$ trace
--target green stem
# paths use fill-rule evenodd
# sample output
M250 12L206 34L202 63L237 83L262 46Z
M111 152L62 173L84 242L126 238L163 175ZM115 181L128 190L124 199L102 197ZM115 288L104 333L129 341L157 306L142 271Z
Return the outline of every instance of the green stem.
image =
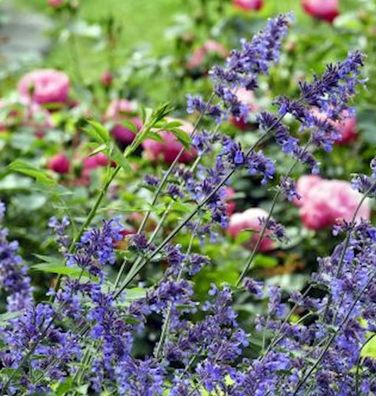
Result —
M372 339L376 337L376 333L375 333L369 337L363 344L359 352L359 356L356 369L355 380L355 394L356 396L360 395L359 386L359 374L361 358L361 353L362 351L365 347Z
M339 261L338 266L335 277L338 278L342 270L347 249L349 245L351 236L352 235L352 231L350 230L347 234L341 254ZM355 210L351 220L351 224L353 225L355 223L356 217L362 205L369 194L375 187L376 186L376 182L375 181L363 195L356 209ZM323 318L325 320L326 317L329 312L329 309L332 302L332 296L330 295L327 302ZM336 318L336 313L334 316L334 321Z
M151 206L152 208L156 204L163 189L179 160L185 151L184 146L182 148L172 163L159 184L152 201ZM204 110L200 114L193 128L191 135L192 138L197 131L199 125L211 103L214 97L214 93L212 93L207 102ZM148 210L145 215L138 230L138 234L142 233L149 218L151 214L151 210Z
M346 325L350 318L352 312L362 295L372 282L376 274L376 272L374 272L367 283L359 293L355 299L348 312L344 319L329 339L323 350L318 358L311 368L301 381L299 382L295 391L292 396L296 396L300 390L318 366L324 357L326 353L329 349L336 336L338 335L342 328Z
M162 351L165 340L167 337L168 327L169 327L172 309L172 304L170 303L167 310L166 317L166 318L163 324L161 334L155 353L155 359L159 359ZM186 256L190 254L195 236L195 231L193 231L190 240L189 245L187 249ZM180 281L185 267L185 261L184 261L177 277L177 281Z
M273 198L271 207L268 213L267 217L260 233L257 240L256 244L253 249L252 252L247 261L236 283L236 287L238 287L250 269L254 259L257 253L263 239L267 230L268 224L271 218L278 199L281 193L281 189L279 187ZM285 176L287 179L291 175L293 171L299 162L297 158L290 168ZM303 154L307 150L311 142L310 139L304 147Z

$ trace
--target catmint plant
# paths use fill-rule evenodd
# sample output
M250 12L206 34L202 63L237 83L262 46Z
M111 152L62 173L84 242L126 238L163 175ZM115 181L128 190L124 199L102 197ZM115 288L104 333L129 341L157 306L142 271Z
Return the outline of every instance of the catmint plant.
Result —
M320 170L313 151L321 149L329 151L337 137L331 121L337 121L348 107L361 76L364 55L358 52L352 53L343 61L328 66L323 74L300 84L299 98L278 97L274 100L276 112L262 111L257 118L260 130L252 147L243 147L239 141L221 133L222 123L228 118L246 119L249 109L235 95L240 87L250 91L258 89L259 78L278 62L283 41L291 21L291 15L282 15L270 20L264 30L249 41L243 40L240 49L232 51L224 65L212 68L213 93L207 100L197 97L188 97L188 112L199 113L191 136L184 135L177 125L164 119L170 109L166 106L151 114L131 146L122 153L110 146L105 129L94 122L90 134L118 164L108 175L92 209L77 232L67 218L50 220L65 268L44 301L33 300L30 279L17 253L17 245L7 240L5 230L0 233L0 278L2 290L8 294L8 312L0 325L0 395L32 394L175 395L195 396L202 395L368 395L376 392L375 361L361 352L372 339L375 329L376 228L368 222L351 220L335 226L333 234L342 239L329 256L318 259L318 267L304 292L285 293L281 288L250 277L250 271L264 234L283 242L286 237L285 228L273 217L277 199L299 200L293 176L298 164L302 164L315 174ZM195 295L195 275L211 264L211 259L200 251L200 243L214 243L220 230L229 226L225 189L236 172L247 174L263 185L274 185L275 195L268 215L260 220L261 230L236 283L211 286L204 302ZM123 251L117 247L124 238L123 218L99 220L98 210L111 184L122 169L127 169L132 154L145 138L159 139L158 133L167 124L185 145L163 175L148 175L140 182L155 193L137 232L127 236L127 244ZM235 304L239 292L265 308L265 313L249 317L247 329L239 319ZM371 174L354 176L353 186L365 196L358 207L375 193L375 159ZM291 166L287 172L277 177L277 164L268 155L267 145L273 139L283 153L291 157ZM138 353L137 341L148 333L151 320L156 320L160 329L149 353ZM164 272L154 283L144 278L143 268L157 263L164 264ZM166 194L168 199L153 231L148 231L146 223ZM179 158L189 145L198 155L191 164L179 165ZM185 215L170 217L179 205L183 206ZM178 236L188 237L188 244L179 244ZM110 273L117 267L116 279ZM175 223L166 225L172 217ZM261 346L254 341L261 338Z

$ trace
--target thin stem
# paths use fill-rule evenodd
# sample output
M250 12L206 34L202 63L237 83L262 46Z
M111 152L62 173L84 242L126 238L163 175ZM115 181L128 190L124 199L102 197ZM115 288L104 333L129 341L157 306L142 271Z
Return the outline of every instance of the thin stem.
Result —
M155 238L162 226L169 213L170 208L172 207L172 203L169 203L169 204L166 208L158 224L148 241L148 244L151 244ZM119 284L127 263L126 260L124 260L118 273L117 276L114 286L114 290L116 290ZM133 267L138 265L142 259L142 256L139 256L133 264L131 268L132 269Z
M355 394L356 396L360 395L359 384L359 374L361 358L361 353L362 351L365 347L372 339L376 337L376 333L375 333L369 337L363 344L359 352L359 356L356 369L355 380Z
M75 248L77 243L80 239L84 232L91 223L96 214L97 211L103 199L107 192L109 187L121 168L121 166L117 166L112 172L109 177L105 183L98 196L85 221L80 228L79 231L73 239L68 250L68 254L72 253ZM59 290L61 282L62 276L60 273L57 278L55 288L54 287L55 292Z
M156 359L159 359L160 357L165 340L167 338L168 328L169 327L172 310L172 303L170 303L168 307L165 320L163 324L160 338L158 344L156 348L155 355ZM195 232L192 232L192 236L191 236L188 248L187 247L186 258L190 254L195 236ZM180 281L185 267L186 260L184 260L177 277L177 281Z
M180 231L211 199L218 191L233 175L236 172L237 168L234 168L228 172L212 191L201 203L197 204L196 208L177 226L174 229L161 243L151 254L144 259L137 268L131 269L128 274L122 285L118 291L115 295L115 299L121 294L134 278L148 262L158 254ZM245 157L247 158L259 144L263 142L266 138L270 137L270 133L279 122L283 119L284 115L281 115L269 129L250 147L246 153Z
M263 360L267 355L272 348L277 344L283 335L283 329L284 327L287 323L296 309L299 305L298 303L295 303L293 307L290 310L280 327L277 334L276 334L271 342L268 346L263 355L261 360ZM312 289L312 285L311 284L303 294L301 298L305 298L311 290Z
M352 232L351 230L347 233L346 237L339 261L338 266L335 277L338 278L342 270L347 249L349 245ZM356 217L362 205L369 194L375 187L376 186L376 182L370 186L370 187L363 195L358 205L355 210L351 220L351 225L355 224ZM325 320L326 317L329 312L329 310L332 300L332 296L330 295L327 302L323 318Z
M152 201L151 206L152 207L155 205L163 189L179 160L185 151L184 146L182 148L172 163L169 168L165 173L160 183L159 184ZM190 137L194 136L201 121L202 120L214 97L214 93L212 93L207 102L204 110L200 114L195 124L192 132ZM151 214L151 210L148 210L145 215L138 230L138 234L142 233L149 218Z
M253 249L252 252L247 261L236 283L236 287L238 287L250 269L254 259L257 253L263 239L267 230L268 225L271 218L278 199L281 193L281 189L279 187L273 198L271 207L268 214L261 231L259 234L256 244ZM286 178L290 176L295 168L299 162L297 158L290 168L285 176ZM303 154L307 150L311 142L310 139L304 147Z
M331 345L335 338L342 329L345 324L349 321L351 314L359 300L363 294L369 286L373 280L376 274L375 271L370 278L367 283L358 294L344 319L329 339L323 350L318 358L311 368L301 381L299 382L295 391L292 396L297 395L299 391L307 381L323 359L326 353L329 349Z

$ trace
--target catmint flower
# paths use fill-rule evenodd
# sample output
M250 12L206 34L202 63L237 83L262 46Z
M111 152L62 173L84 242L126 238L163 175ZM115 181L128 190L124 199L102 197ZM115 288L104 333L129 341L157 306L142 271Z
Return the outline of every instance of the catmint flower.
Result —
M269 180L273 179L275 171L275 166L273 161L265 156L262 151L255 152L253 151L247 158L247 168L250 175L255 175L262 176L261 184L266 184Z
M169 183L167 187L167 191L168 195L172 197L174 199L181 198L185 197L184 196L180 189L176 184L170 183Z
M116 259L115 246L116 242L122 240L123 236L121 232L124 228L120 223L118 219L113 219L109 221L104 221L102 227L99 229L92 229L84 233L78 243L76 252L68 257L67 265L77 265L83 269L88 270L92 275L99 276L102 280L103 276L102 266L110 264L114 264Z
M144 178L145 183L149 186L156 186L160 183L160 179L159 178L152 175L146 175Z
M363 194L367 193L368 198L369 197L375 197L376 195L376 156L371 162L371 166L372 172L370 176L368 176L361 174L356 175L352 180L352 187L356 190Z
M0 290L2 289L7 295L7 305L8 311L19 311L29 306L33 302L32 293L31 280L27 273L28 269L18 254L19 245L17 241L8 241L8 230L5 228L0 228ZM5 205L0 201L0 208L1 212L0 221L5 213Z
M280 181L280 186L282 194L283 194L288 201L294 201L295 199L299 200L301 197L297 190L296 183L294 180L289 177L282 177Z
M55 233L57 237L57 241L59 245L62 252L66 252L68 248L70 243L70 239L68 235L67 234L67 228L70 224L69 218L65 217L60 221L55 217L53 217L49 219L48 225Z
M262 298L263 296L263 283L259 281L257 281L251 278L245 278L244 282L244 286L247 291L258 298Z

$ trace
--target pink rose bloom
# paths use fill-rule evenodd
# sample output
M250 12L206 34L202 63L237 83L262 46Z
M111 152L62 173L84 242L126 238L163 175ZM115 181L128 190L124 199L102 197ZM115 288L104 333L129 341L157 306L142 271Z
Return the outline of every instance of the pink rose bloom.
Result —
M263 0L233 0L233 5L236 7L245 11L250 11L254 10L256 11L260 10L263 6Z
M350 115L346 112L343 112L341 118L343 119L336 121L328 120L330 124L334 126L340 137L335 143L339 145L345 145L354 142L357 138L358 135L357 130L357 126L356 117ZM312 109L314 115L318 118L323 120L327 119L326 115L319 112L316 108Z
M317 176L302 176L297 183L297 190L301 197L296 203L299 208L300 217L305 227L314 230L318 230L333 226L339 221L343 220L350 221L352 218L359 203L362 198L361 194L351 188L351 184L345 181L337 180L330 180L322 179ZM361 219L368 220L370 217L370 209L367 199L361 207L356 217L357 222Z
M233 199L235 195L235 191L230 187L225 187L224 191L226 203L226 211L228 216L231 216L234 212L236 207L236 203L231 199Z
M39 69L31 72L23 76L18 85L18 91L22 98L28 102L34 102L38 104L67 103L68 97L70 84L68 76L64 73L53 69Z
M168 164L172 163L178 155L183 147L183 146L174 135L172 132L164 131L160 133L163 140L162 142L157 141L149 139L145 140L142 144L146 156L149 160L153 161L157 161L161 159ZM184 163L188 163L192 161L197 156L197 152L193 149L185 150L177 162ZM186 121L179 120L182 124L179 128L183 130L188 133L192 133L193 129L194 129L192 124ZM178 120L170 119L170 121L176 121Z
M265 218L269 215L266 211L260 208L251 208L241 213L236 213L231 216L229 225L227 229L228 234L235 239L242 231L247 230L254 231L253 236L252 234L250 241L246 245L247 248L252 249L254 248L258 240L259 236L258 232L260 232L263 227L260 223L260 218ZM259 252L266 252L272 250L274 247L274 242L266 235L261 242L259 248Z
M64 1L66 0L48 0L47 2L49 6L54 7L52 8L57 8L64 4Z
M208 40L204 45L196 49L191 56L187 63L187 69L193 69L198 68L203 65L208 55L216 55L221 58L225 58L228 54L228 52L224 46L220 43L213 40Z
M323 179L319 176L315 175L302 175L298 180L296 184L296 189L299 194L300 194L301 198L297 199L295 198L294 202L296 206L302 206L304 201L306 200L310 190L316 185L320 183Z
M83 160L83 166L84 170L91 170L95 169L99 167L104 167L108 165L108 159L106 155L102 153L98 153L96 154L88 157Z
M70 161L68 157L64 154L63 153L59 153L49 159L47 165L48 169L60 174L64 174L69 173L70 169Z
M356 117L352 116L348 117L345 117L342 121L338 121L334 124L337 130L341 135L341 139L336 142L337 144L341 145L345 145L353 142L357 139L358 135L357 130L357 126Z
M101 76L100 80L103 86L106 87L112 86L111 85L113 81L113 76L111 72L109 71L104 71Z
M254 112L258 110L259 106L255 103L255 97L252 91L246 90L245 88L241 88L236 91L236 95L239 101L244 104L248 106L250 112ZM248 123L246 122L242 119L238 119L234 117L231 117L230 122L236 127L241 130L247 130L248 128Z
M105 154L100 152L94 155L88 157L83 160L83 172L86 173L90 171L99 167L106 167L109 163L109 159ZM115 165L112 162L111 166Z
M339 4L338 0L302 0L302 6L305 12L315 18L326 21L332 23L335 18L339 15Z
M134 116L136 109L135 105L131 102L124 99L118 100L113 100L110 104L106 112L105 117L106 120L115 122L115 125L111 129L111 133L114 138L119 142L123 144L128 145L132 143L135 137L135 133L130 129L120 123L120 122L124 120L128 120L133 123L139 132L142 128L142 120L138 117Z

